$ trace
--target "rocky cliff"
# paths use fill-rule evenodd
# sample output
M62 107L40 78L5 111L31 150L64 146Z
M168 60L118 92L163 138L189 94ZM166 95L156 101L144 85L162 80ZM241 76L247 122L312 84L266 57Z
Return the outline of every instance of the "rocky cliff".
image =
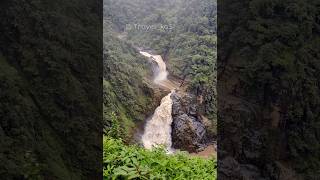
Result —
M171 96L173 101L172 110L173 123L172 124L172 140L173 148L184 150L190 152L195 152L199 151L203 149L208 145L209 141L207 132L207 128L204 123L198 111L197 101L195 96L188 94L184 94L184 95L173 92Z

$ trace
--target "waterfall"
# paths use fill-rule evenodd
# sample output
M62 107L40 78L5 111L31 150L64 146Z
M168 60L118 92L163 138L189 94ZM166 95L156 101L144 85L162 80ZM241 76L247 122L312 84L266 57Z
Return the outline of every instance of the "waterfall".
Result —
M151 149L155 146L162 145L164 145L169 152L171 151L171 144L172 146L171 137L171 128L172 118L171 114L172 110L172 104L171 93L170 93L162 99L161 102L160 106L157 107L151 119L147 122L142 139L143 144L146 149Z
M167 80L168 73L166 68L166 64L165 63L160 55L152 55L146 52L142 51L140 51L141 54L151 59L157 63L158 67L158 71L156 71L156 76L155 74L154 82L157 84L161 84L162 81Z
M165 146L168 152L172 152L171 146L172 144L171 138L172 110L172 105L171 92L161 100L160 106L157 107L151 119L147 122L145 126L144 133L142 136L142 140L143 144L146 149L152 149L154 146L163 145ZM170 84L166 83L168 74L165 63L160 55L152 55L144 51L140 51L141 54L156 62L158 66L158 70L155 73L154 83L160 85L165 86L172 91L175 87L169 83Z

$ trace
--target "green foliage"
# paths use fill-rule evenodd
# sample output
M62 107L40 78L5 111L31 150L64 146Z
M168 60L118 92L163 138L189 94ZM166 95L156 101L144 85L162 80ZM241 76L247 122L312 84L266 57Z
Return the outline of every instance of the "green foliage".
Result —
M136 146L125 146L120 140L116 140L108 137L104 137L103 146L103 160L104 168L103 175L105 180L114 179L144 179L149 180L154 179L161 180L170 179L183 180L192 179L211 180L216 179L216 169L217 167L215 159L206 159L195 157L182 153L171 155L166 154L164 150L160 148L152 151Z
M247 123L253 125L253 129L240 130L244 132L249 132L257 127L260 132L266 131L263 136L265 152L273 152L271 157L261 157L265 162L258 165L286 159L293 169L307 179L318 179L320 163L320 141L319 137L320 127L320 97L319 74L320 70L319 61L320 53L319 49L320 45L319 16L320 12L318 0L305 1L301 0L285 0L281 1L267 0L258 0L242 3L226 2L232 4L226 7L221 15L225 21L221 22L221 40L225 52L220 61L222 66L226 63L234 69L230 72L239 71L234 73L239 82L235 83L234 88L239 96L257 107L255 111L264 113ZM280 116L276 127L270 127L272 117L268 117L274 109L279 109ZM261 126L262 121L267 123ZM230 57L224 58L226 54ZM226 77L232 79L236 77Z
M147 114L155 108L156 104L153 99L154 93L150 86L150 83L147 77L152 76L148 62L144 57L140 56L138 51L131 45L118 39L108 26L109 23L105 23L104 30L104 59L103 64L104 68L103 83L103 99L104 121L105 133L115 135L115 137L120 137L129 141L132 139L132 134L136 123L145 119L146 114ZM112 127L113 125L118 127Z
M216 97L216 47L216 2L212 0L203 0L199 1L195 0L188 1L182 0L133 0L129 1L125 0L105 0L105 16L114 24L113 29L127 34L127 41L139 47L150 48L162 55L167 62L168 69L171 75L178 77L182 80L189 82L189 90L199 96L203 97L202 111L210 120L216 121L217 104ZM158 27L162 25L167 25L172 28L168 30L158 29L144 30L135 28L134 25L150 25ZM127 24L131 25L131 29L126 29Z
M106 124L104 128L104 133L108 136L115 138L121 138L123 135L123 130L120 125L120 123L117 119L116 114L113 112L105 112L104 117L104 119L105 123L109 123L111 124Z
M294 163L298 173L305 173L316 172L319 168L320 164L320 156L319 152L320 148L319 133L320 129L319 118L320 117L319 110L320 101L319 94L319 82L318 73L320 69L318 65L319 49L319 29L315 32L312 30L319 26L319 22L316 17L320 12L314 3L305 3L297 0L289 2L273 2L262 0L250 3L250 12L258 18L250 21L248 38L256 42L249 41L252 65L244 69L247 76L246 81L250 82L247 93L258 94L255 98L266 104L265 107L271 106L277 104L281 107L285 105L287 108L281 108L282 113L287 115L281 120L285 127L283 131L288 141L288 156L297 163ZM266 92L263 94L251 93L253 92ZM286 11L281 12L278 10L286 8Z
M102 112L101 99L102 86L100 77L102 72L101 65L101 43L101 19L97 1L77 0L64 1L14 0L4 0L0 3L3 8L0 12L0 102L0 163L0 179L88 179L95 174L99 174L101 149L97 148L102 142L102 122L101 116Z

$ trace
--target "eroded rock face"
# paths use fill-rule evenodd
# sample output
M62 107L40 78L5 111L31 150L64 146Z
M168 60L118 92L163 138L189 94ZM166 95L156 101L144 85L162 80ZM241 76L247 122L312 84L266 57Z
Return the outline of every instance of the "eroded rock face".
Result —
M204 124L202 123L201 118L198 113L197 108L196 97L189 95L180 95L177 93L172 93L171 97L173 101L172 110L173 123L172 124L172 142L173 148L184 150L190 152L196 152L201 150L207 147L207 137L206 128Z

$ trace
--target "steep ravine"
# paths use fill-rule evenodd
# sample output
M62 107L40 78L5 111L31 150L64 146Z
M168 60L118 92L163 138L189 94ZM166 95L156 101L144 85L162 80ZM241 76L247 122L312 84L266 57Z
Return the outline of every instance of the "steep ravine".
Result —
M213 145L209 146L209 140L207 136L205 124L202 119L203 119L199 113L196 101L196 97L185 92L183 87L181 88L178 82L168 78L168 74L165 63L160 55L153 55L144 51L140 51L141 54L157 64L157 68L153 69L154 73L153 81L156 85L165 90L169 90L169 94L164 97L152 116L146 121L141 139L143 145L147 150L159 145L164 145L168 152L173 152L177 149L182 150L204 157L208 157L215 154Z
M175 89L179 88L175 83L167 79L168 74L165 63L160 55L153 55L149 53L144 51L140 51L140 55L141 54L146 57L150 60L156 62L157 67L154 71L154 75L153 80L154 84L158 85L163 88L172 91L162 99L160 105L156 109L154 113L151 118L147 121L145 125L143 134L141 139L144 147L150 149L156 146L160 145L164 145L169 152L171 151L172 140L171 136L172 112L172 102L171 95Z

